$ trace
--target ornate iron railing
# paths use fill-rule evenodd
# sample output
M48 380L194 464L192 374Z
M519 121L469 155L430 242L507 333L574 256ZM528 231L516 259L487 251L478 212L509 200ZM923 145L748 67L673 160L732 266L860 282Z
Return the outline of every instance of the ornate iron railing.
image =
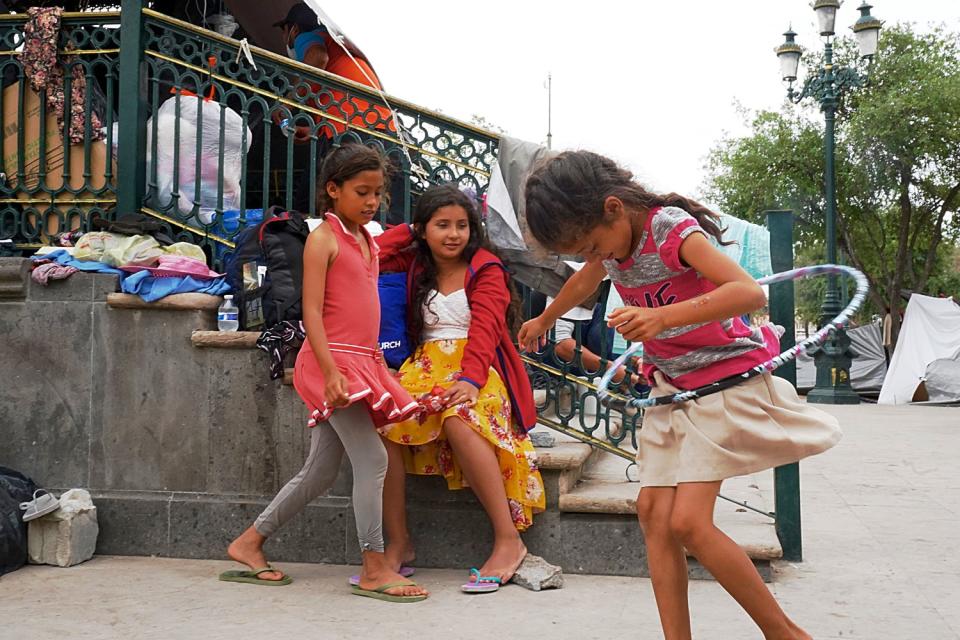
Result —
M118 93L117 59L120 47L119 13L64 13L57 47L64 69L64 112L69 115L73 106L72 91L74 70L78 70L87 87L82 108L85 115L81 143L63 144L76 130L70 128L70 117L65 117L62 129L48 103L48 90L35 92L25 74L22 56L26 15L0 15L0 76L3 80L3 90L0 96L0 129L3 133L3 178L0 182L0 238L25 250L48 244L57 233L72 229L87 229L91 216L107 214L116 203L116 171L110 159L116 113L113 106ZM101 140L89 117L91 112L99 114L106 136Z

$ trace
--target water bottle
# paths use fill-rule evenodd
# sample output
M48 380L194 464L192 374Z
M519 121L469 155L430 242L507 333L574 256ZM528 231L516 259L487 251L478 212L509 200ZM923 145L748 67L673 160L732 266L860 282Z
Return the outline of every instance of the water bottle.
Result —
M222 303L218 309L218 331L238 331L239 327L239 310L233 301L233 295L225 295Z

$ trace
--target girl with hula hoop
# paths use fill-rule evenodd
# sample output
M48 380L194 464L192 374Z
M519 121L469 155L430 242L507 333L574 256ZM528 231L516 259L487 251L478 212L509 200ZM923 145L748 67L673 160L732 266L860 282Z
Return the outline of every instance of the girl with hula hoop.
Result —
M665 638L671 640L691 638L685 549L695 556L756 622L766 638L811 638L779 606L743 550L713 524L714 504L724 479L786 464L828 450L842 437L835 418L800 401L792 384L760 370L780 353L779 337L773 326L750 327L738 318L765 305L764 291L746 272L709 242L707 233L723 241L717 216L702 205L675 194L660 196L648 192L633 180L633 175L605 157L585 151L563 153L540 166L528 179L525 192L527 222L535 240L554 253L582 255L589 263L568 281L544 313L522 325L519 341L526 350L539 350L544 336L557 318L591 294L608 275L628 306L611 312L608 322L628 340L644 342L643 371L653 386L651 397L673 395L756 370L758 374L708 395L688 395L686 402L655 406L646 411L638 442L637 462L641 486L636 508L647 546L649 568Z

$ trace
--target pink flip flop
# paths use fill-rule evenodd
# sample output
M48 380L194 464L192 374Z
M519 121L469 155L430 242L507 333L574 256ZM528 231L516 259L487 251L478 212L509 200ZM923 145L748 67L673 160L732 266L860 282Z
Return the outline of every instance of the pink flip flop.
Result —
M414 575L416 571L413 567L402 565L399 569L398 574L405 578L409 578ZM348 582L352 586L359 586L360 580L360 575L354 575L349 578Z
M501 577L494 577L482 576L479 570L471 567L470 571L471 579L460 588L465 593L490 593L498 591L501 585Z

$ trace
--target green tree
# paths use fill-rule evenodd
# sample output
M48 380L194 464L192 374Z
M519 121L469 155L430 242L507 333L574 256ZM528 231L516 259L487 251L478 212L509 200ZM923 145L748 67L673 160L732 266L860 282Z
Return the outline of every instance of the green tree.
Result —
M837 113L836 175L837 185L837 222L840 251L871 280L871 301L878 312L893 310L894 332L898 332L902 290L936 293L936 286L949 286L960 221L960 107L960 35L939 28L922 34L905 25L884 29L868 87L846 92ZM750 135L720 140L708 157L704 196L731 214L756 219L765 208L791 207L798 216L798 257L811 262L822 261L824 203L823 186L822 118L816 105L809 101L800 107L787 104L780 112L763 111L752 114ZM853 42L845 38L837 41L839 63L855 64Z

